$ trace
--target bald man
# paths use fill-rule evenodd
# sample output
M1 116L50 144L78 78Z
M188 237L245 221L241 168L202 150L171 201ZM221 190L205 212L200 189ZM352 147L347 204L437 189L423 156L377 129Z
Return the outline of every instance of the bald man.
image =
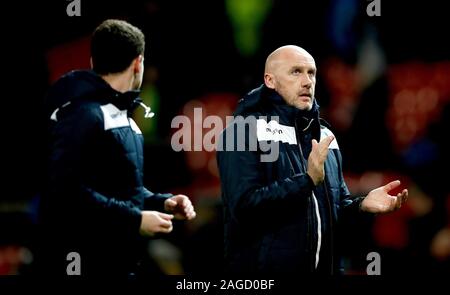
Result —
M325 122L319 118L319 107L314 96L317 70L314 58L305 50L297 46L289 45L278 48L268 56L265 66L264 84L248 93L239 103L234 115L245 118L250 128L241 125L237 119L224 130L220 139L224 149L216 152L221 179L225 226L225 254L227 270L236 273L309 273L332 274L342 273L336 248L336 231L338 215L351 212L387 213L398 209L407 198L407 189L396 195L390 195L389 191L399 186L401 182L395 181L373 190L365 197L352 198L343 177L341 155L337 141ZM277 157L271 161L262 161L261 155L268 153L261 148L268 143L278 151ZM238 149L240 129L245 134L245 150ZM251 149L251 141L257 141L257 149Z

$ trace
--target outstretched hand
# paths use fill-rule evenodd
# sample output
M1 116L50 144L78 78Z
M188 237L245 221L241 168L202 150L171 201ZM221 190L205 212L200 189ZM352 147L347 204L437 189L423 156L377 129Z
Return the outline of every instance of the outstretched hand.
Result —
M361 204L361 210L366 212L375 213L386 213L394 211L400 208L402 204L406 202L408 195L408 190L404 189L401 193L399 193L395 196L389 195L389 191L390 191L396 188L400 185L400 181L396 180L376 189L372 190L364 199Z
M196 214L196 213L192 204L188 197L180 194L181 195L176 195L165 200L164 205L165 210L170 213L174 215L176 219L185 219L190 220L195 218Z

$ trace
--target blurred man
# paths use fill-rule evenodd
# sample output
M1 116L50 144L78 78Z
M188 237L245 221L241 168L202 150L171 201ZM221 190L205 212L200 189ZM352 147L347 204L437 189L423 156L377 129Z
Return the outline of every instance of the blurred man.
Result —
M108 20L98 26L92 36L91 51L92 71L73 71L63 76L50 89L46 102L46 111L48 132L47 136L48 144L46 188L42 198L41 215L44 236L38 265L46 271L59 275L73 274L90 275L106 274L125 275L142 272L138 266L145 250L144 237L172 231L172 218L193 219L196 214L187 196L153 193L145 188L143 182L143 137L138 127L131 117L132 111L143 102L138 98L144 71L144 54L145 42L143 33L137 28L124 21ZM70 263L78 263L81 268L77 271L77 266Z
M225 210L225 253L229 272L304 273L334 274L341 271L335 244L338 215L346 211L360 211L374 213L384 213L399 209L409 193L405 190L395 196L388 195L389 191L399 186L401 182L395 181L373 190L365 197L351 198L342 174L342 160L338 145L332 133L319 117L319 108L314 95L317 69L313 57L302 48L295 46L283 46L271 53L266 60L264 79L264 85L252 91L241 100L234 115L246 118L255 117L257 123L243 131L237 120L225 129L221 138L223 151L219 150L217 156L222 185L222 194ZM260 147L268 142L276 146L278 153L275 161L262 161L261 155L268 152ZM242 131L245 139L245 151L236 151ZM257 142L257 150L250 149L252 140Z

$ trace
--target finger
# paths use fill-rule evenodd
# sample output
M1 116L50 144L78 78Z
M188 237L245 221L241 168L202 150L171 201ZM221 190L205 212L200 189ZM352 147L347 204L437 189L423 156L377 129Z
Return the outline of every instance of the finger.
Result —
M401 194L398 194L397 198L396 196L395 209L400 209L402 204L402 198Z
M189 205L185 207L184 212L187 212L185 213L192 211L193 211L193 206L191 205Z
M166 200L167 204L169 207L173 207L177 205L177 202L172 198L170 198Z
M384 191L387 192L388 192L394 189L400 185L402 183L398 180L394 180L396 181L393 181L389 183L384 186L383 187Z
M189 219L190 219L194 218L191 216L195 216L195 214L196 214L194 210L192 210L186 213L186 217Z
M312 142L312 147L313 151L315 149L317 149L318 144L317 140L313 139Z
M163 213L159 212L157 212L160 218L162 218L164 220L169 220L169 221L174 218L174 215L170 214Z
M329 146L334 139L335 137L331 135L329 136L328 136L323 139L322 140L320 143L322 146L329 147Z
M172 222L171 221L163 220L164 219L160 220L159 227L164 228L168 228L172 226Z
M173 226L171 225L168 227L160 227L159 230L161 233L169 233L173 230Z
M389 196L390 200L389 211L393 211L397 209L398 203L398 198L395 196Z
M408 197L408 190L406 189L404 189L402 193L402 202L405 203L407 201Z
M193 211L191 212L187 215L187 219L190 220L194 219L196 217L196 213L197 212Z
M190 200L186 197L184 197L182 202L182 206L185 208L189 206L190 204Z
M396 197L397 198L397 202L401 203L400 204L401 207L401 205L403 200L403 196L402 193L398 193Z
M184 217L188 216L189 213L192 212L192 209L186 208L181 212L184 216Z
M180 194L176 195L172 198L176 198L177 202L178 203L182 204L186 199L189 200L189 199L186 195Z
M186 217L193 213L194 212L194 208L191 206L187 207L184 211L184 213Z
M397 194L397 198L398 198L400 202L400 206L404 203L406 202L407 195L407 191L403 190L401 193Z

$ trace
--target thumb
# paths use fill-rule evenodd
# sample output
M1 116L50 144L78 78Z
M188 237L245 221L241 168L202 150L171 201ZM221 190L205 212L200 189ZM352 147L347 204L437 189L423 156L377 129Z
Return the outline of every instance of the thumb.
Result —
M394 180L396 181L393 181L385 185L383 188L385 192L388 192L394 189L400 185L402 183L398 180Z
M331 143L334 139L335 137L333 135L329 135L331 136L327 136L326 139L325 137L321 143L324 142L323 145L324 143L326 147L329 147Z
M316 139L313 139L312 142L312 147L313 149L317 148L318 143Z
M171 198L170 198L166 200L166 203L167 205L173 207L171 206L176 206L177 204L177 202Z
M166 220L170 220L174 218L174 215L170 214L169 214L158 212L159 217L161 217L161 218Z

